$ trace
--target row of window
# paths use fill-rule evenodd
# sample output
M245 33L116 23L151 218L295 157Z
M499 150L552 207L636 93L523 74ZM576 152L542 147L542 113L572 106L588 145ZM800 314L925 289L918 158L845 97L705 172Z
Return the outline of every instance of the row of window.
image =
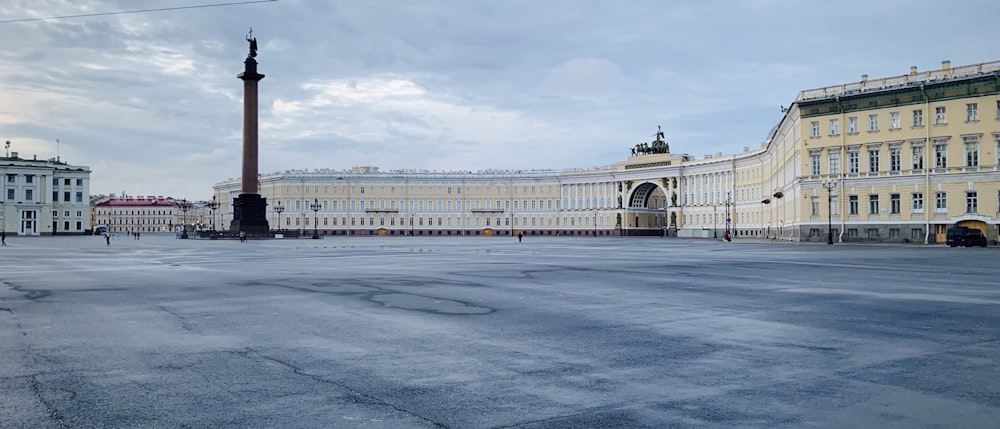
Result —
M24 201L29 201L29 202L34 200L34 191L31 189L24 189ZM12 201L17 200L16 195L16 189L7 189L6 199Z
M967 191L965 195L965 213L974 214L978 213L978 191ZM922 192L911 193L912 213L923 213L924 205L924 197ZM934 196L935 200L935 212L947 212L947 192L936 192ZM870 194L868 200L868 215L880 215L880 196L876 194ZM892 193L889 199L889 214L901 214L901 194ZM858 215L860 210L859 195L848 195L848 215ZM812 196L811 201L811 215L816 216L820 215L820 196ZM839 200L837 196L831 196L831 214L838 215ZM998 207L1000 207L1000 192L998 192Z
M123 219L109 218L109 224L126 225L124 224L147 225L173 225L172 220L166 219ZM98 217L99 221L101 218L99 215Z
M910 228L910 240L923 240L925 235L923 228ZM899 228L888 228L888 235L890 239L898 239L902 238L902 230ZM866 232L869 239L877 239L881 238L879 228L868 228ZM845 231L847 238L860 238L860 232L858 228L849 228ZM809 232L809 237L814 239L826 236L822 233L820 228L811 228ZM831 231L833 236L839 236L839 229L834 227Z
M83 229L83 224L80 220L75 222L75 227L74 231L82 231ZM63 231L68 231L70 230L71 222L69 221L64 221L63 224Z
M513 226L531 226L581 226L600 224L605 224L604 219L588 216L566 217L547 218L525 217L485 217L481 218L477 216L472 219L466 219L466 224L462 225L460 219L437 217L437 226L459 227L468 226L502 226L511 226L513 221ZM368 217L367 222L365 217L338 218L333 218L324 217L317 219L322 221L322 226L346 226L349 221L350 226L397 226L397 217ZM425 217L410 217L408 222L406 217L399 217L398 226L434 226L434 217ZM287 217L284 222L286 227L291 227L294 219L294 227L310 226L310 218Z
M978 167L980 163L980 142L978 136L963 136L964 157L961 164L965 167ZM947 139L934 139L933 148L933 168L949 168ZM878 173L883 169L881 144L869 144L867 150L867 173ZM888 171L902 172L904 166L903 149L901 142L892 144L888 149ZM923 140L910 141L910 157L912 169L917 170L924 170L924 160L925 156ZM850 174L859 173L861 169L860 157L861 153L860 144L847 148L847 160L846 173ZM840 148L829 148L828 153L828 174L841 174L841 157ZM813 151L810 155L810 174L814 176L821 175L822 168L821 153ZM1000 155L1000 135L996 141L998 157Z
M80 203L84 202L83 192L75 192L75 200L72 196L71 192L64 192L62 202L75 202ZM35 193L33 189L24 189L24 201L34 201ZM16 189L6 189L6 199L12 201L17 200L17 196ZM53 202L59 202L59 193L54 191L52 195Z
M436 211L491 210L502 210L510 211L513 206L514 211L562 210L562 200L413 200L397 200L377 200L377 205L375 200L322 200L321 211L347 211L349 206L351 211L362 210L397 210L422 211L434 211L436 202ZM589 198L575 198L565 199L569 210L578 209L611 208L614 201L611 197L593 197ZM286 200L284 206L286 210L294 206L294 211L303 211L312 210L311 206L313 202L307 200Z
M97 213L100 215L114 215L118 216L129 215L172 215L175 213L171 210L111 210L110 212L104 211Z
M59 185L60 180L62 180L64 186L72 186L73 182L73 179L67 178L62 179L58 178L53 178L52 183L54 187ZM7 183L16 183L17 174L6 174ZM35 175L29 174L24 175L25 179L25 183L34 183L34 179ZM81 187L83 186L83 179L77 178L75 181L76 186Z
M71 211L67 210L63 210L63 217L69 218L70 216ZM83 211L77 210L75 213L75 217L79 218L83 216ZM54 218L58 218L59 214L58 210L53 210L52 213L52 217Z
M427 195L461 195L464 187L466 193L480 194L481 189L485 189L485 193L490 194L495 188L495 194L519 194L517 186L496 187L464 186L466 187L457 186L453 187L449 186L435 187L412 186L408 188L410 194L421 195L425 194L425 189ZM553 193L553 186L522 186L520 192L524 194L534 194L540 192ZM309 193L310 185L300 186L285 185L285 194L291 194L294 190L295 194ZM333 194L347 193L347 186L339 187L322 186L322 194L329 194L331 190ZM374 192L375 186L352 186L349 191L354 194L366 194L366 190L370 193ZM313 194L319 195L321 187L317 185L311 185ZM389 195L396 195L397 191L396 185L388 187ZM380 195L386 195L387 187L381 185L378 189ZM398 193L403 194L407 187L398 187ZM596 186L603 186L606 184L600 184Z
M62 179L64 187L65 186L72 186L72 181L73 179L68 178L63 178L65 179ZM83 179L77 178L75 181L77 187L82 187L83 185ZM60 179L58 178L53 178L53 186L58 186L59 184Z
M83 192L75 192L75 200L71 198L73 192L67 191L62 192L63 199L60 201L67 202L83 202ZM59 191L52 191L52 202L60 202L59 195Z
M16 183L16 180L17 174L7 174L7 183ZM24 175L25 179L25 183L34 183L34 175L27 174L29 175Z
M167 231L170 229L166 227L124 227L120 226L116 227L113 226L108 229L112 232L162 232Z
M979 122L979 110L978 103L966 103L965 123ZM947 112L945 106L935 107L934 126L940 126L947 125ZM911 127L919 128L924 126L924 114L923 109L913 109L911 115ZM889 130L901 130L901 112L889 112ZM880 114L868 114L868 132L876 132L880 130ZM847 117L847 134L859 134L859 121L857 116ZM838 136L841 132L839 119L830 119L828 123L829 136ZM818 138L821 134L820 121L810 121L810 137ZM996 103L996 118L1000 120L1000 99Z

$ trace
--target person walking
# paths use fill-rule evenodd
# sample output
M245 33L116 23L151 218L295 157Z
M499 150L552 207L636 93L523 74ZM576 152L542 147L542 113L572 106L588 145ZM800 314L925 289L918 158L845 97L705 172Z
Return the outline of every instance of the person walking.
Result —
M110 239L111 237L110 233L105 233L106 243L109 247L110 243Z
M521 231L518 231L517 238L518 236L519 243L521 243L522 242L523 234Z
M2 243L2 246L7 246L6 241L6 234L5 229L4 231L0 231L0 243Z

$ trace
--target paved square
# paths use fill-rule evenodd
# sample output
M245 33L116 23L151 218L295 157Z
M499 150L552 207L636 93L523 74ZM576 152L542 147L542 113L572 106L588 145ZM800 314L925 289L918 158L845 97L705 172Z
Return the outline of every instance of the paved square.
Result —
M93 427L371 427L538 428L591 427L880 427L995 427L1000 418L1000 292L997 285L998 248L728 243L707 240L527 237L522 244L511 238L331 237L321 240L209 241L150 234L137 241L118 235L108 246L101 237L7 238L10 245L0 250L0 426L32 428Z

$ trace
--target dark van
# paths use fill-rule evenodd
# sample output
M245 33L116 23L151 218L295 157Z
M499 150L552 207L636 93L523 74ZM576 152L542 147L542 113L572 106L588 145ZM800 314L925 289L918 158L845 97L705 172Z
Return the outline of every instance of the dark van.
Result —
M980 230L966 227L952 227L947 232L947 244L951 247L961 246L966 247L978 246L983 247L987 247L987 240Z

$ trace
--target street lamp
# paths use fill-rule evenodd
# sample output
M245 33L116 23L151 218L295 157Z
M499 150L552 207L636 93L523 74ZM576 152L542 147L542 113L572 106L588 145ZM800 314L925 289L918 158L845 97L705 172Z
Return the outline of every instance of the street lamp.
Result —
M827 244L831 245L834 244L832 230L832 192L837 186L837 181L823 181L823 186L828 192L828 237Z
M730 228L731 222L730 208L731 202L731 192L727 192L726 208L725 217L726 215L725 224L725 228L724 237L727 241L731 241L732 237Z
M212 200L212 202L207 204L208 208L210 208L211 212L211 219L212 231L214 232L216 229L214 214L216 209L219 207L219 203L216 200L216 196L213 195Z
M717 239L717 210L718 204L714 204L716 205L713 205L713 238Z
M319 201L318 203L318 198L314 198L314 203L310 204L310 208L314 211L314 232L312 238L315 239L319 239L318 230L317 231L318 225L318 212L321 208Z
M278 230L280 233L281 229L281 214L285 209L285 207L281 204L280 200L274 207L274 211L277 212L278 216Z
M186 212L191 209L186 200L181 200L179 208L183 212L182 223L182 230L181 239L185 239L189 238L187 233L186 226Z

